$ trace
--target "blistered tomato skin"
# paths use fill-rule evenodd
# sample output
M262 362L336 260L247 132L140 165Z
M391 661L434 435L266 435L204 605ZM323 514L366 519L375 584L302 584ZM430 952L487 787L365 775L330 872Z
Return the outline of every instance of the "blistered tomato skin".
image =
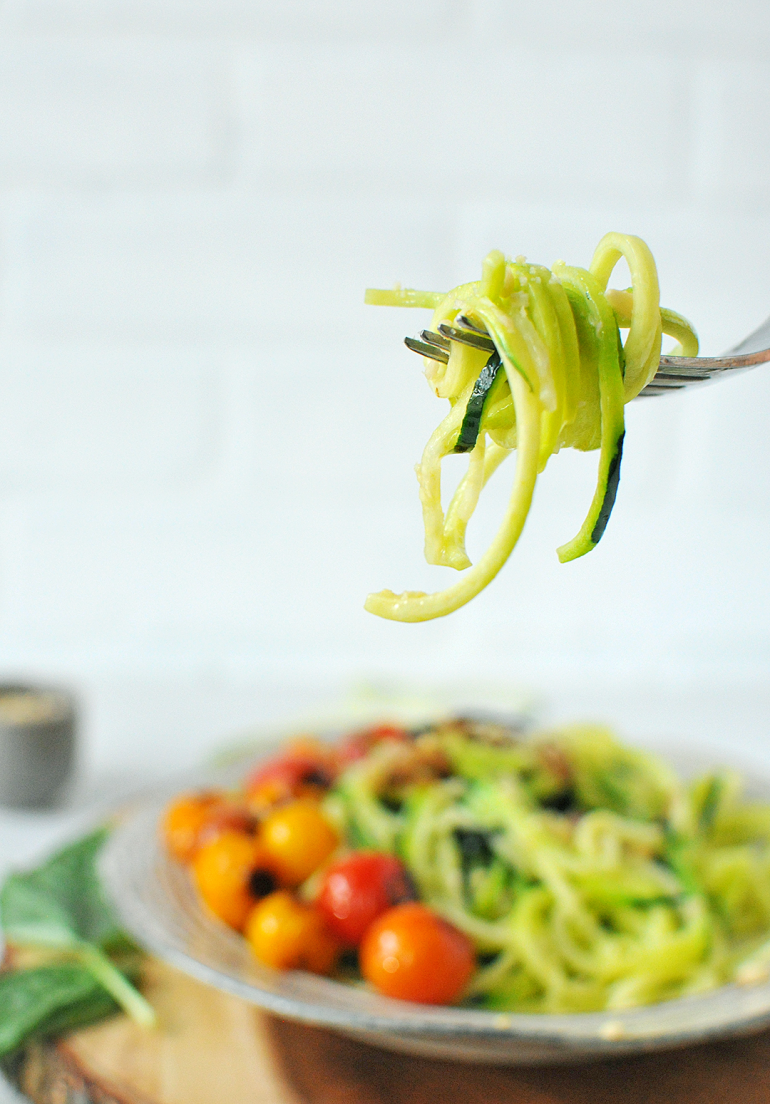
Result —
M202 845L193 861L192 870L199 893L207 906L217 917L236 930L242 930L255 899L249 889L249 882L254 868L262 864L258 845L252 836L229 828Z
M354 947L359 944L370 925L381 915L395 905L414 899L416 895L410 878L402 863L392 855L364 850L355 852L336 862L325 872L317 903L331 931L347 946Z
M266 897L254 907L248 918L244 933L255 956L264 963L276 969L306 969L313 973L328 974L334 968L339 952L339 945L327 928L321 914L313 907L300 902L285 890L279 890Z
M361 971L366 980L386 996L419 1003L437 1005L449 1004L459 999L475 968L475 958L472 944L465 935L425 906L417 903L407 903L391 909L376 920L366 932L359 953Z
M261 826L260 841L267 867L274 874L281 886L290 888L300 885L328 858L338 845L340 836L324 815L318 803L309 799L298 799L281 806L266 817Z
M333 752L319 742L307 739L297 741L284 752L259 765L252 773L245 786L250 806L262 815L272 807L298 797L319 797L327 790L334 780L337 770Z

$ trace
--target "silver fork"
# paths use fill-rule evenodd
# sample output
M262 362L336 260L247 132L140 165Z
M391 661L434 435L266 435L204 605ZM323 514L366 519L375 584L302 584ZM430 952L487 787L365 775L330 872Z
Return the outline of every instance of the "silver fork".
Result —
M770 317L760 327L721 357L699 357L693 358L661 356L656 375L636 398L648 397L679 390L719 378L722 373L743 371L770 360ZM456 341L490 353L495 352L495 346L486 333L478 328L466 316L460 316L455 327L440 323L438 333L427 330L422 331L419 339L405 338L406 347L422 355L444 363L448 361L452 341Z

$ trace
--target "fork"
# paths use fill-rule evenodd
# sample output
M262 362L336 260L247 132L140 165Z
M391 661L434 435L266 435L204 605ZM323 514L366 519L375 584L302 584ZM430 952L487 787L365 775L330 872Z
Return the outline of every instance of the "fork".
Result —
M679 390L716 379L724 372L743 371L770 360L770 317L761 326L721 357L687 357L661 356L658 369L654 377L641 391L637 398L649 397ZM462 314L456 319L457 325L439 324L438 331L422 330L419 339L405 338L406 347L421 355L444 363L448 362L452 340L492 354L496 351L491 338Z

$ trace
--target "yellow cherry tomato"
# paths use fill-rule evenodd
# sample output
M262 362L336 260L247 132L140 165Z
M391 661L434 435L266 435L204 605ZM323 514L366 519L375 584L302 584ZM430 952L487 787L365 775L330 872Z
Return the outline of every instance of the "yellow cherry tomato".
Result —
M275 969L305 969L315 973L328 974L334 967L339 951L339 944L326 927L323 917L313 906L302 903L286 890L280 890L267 896L253 908L248 918L244 933L256 958Z
M337 832L324 815L317 802L304 798L289 802L274 811L263 821L260 833L260 843L266 864L282 886L294 887L306 880L337 847L339 840Z
M220 919L237 930L242 930L255 899L249 888L249 881L254 869L263 865L255 838L243 832L230 829L224 831L201 846L193 860L192 871L200 894L207 907Z

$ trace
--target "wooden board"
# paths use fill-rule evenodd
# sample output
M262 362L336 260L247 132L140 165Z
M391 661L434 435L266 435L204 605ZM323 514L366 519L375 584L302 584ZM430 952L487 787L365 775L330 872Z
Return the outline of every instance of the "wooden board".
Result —
M514 1068L463 1065L397 1055L320 1030L271 1018L237 999L207 988L158 962L149 963L146 991L159 1013L161 1027L149 1033L120 1017L77 1033L58 1043L28 1048L14 1074L22 1090L38 1104L767 1104L770 1100L770 1032L723 1043L576 1067Z

